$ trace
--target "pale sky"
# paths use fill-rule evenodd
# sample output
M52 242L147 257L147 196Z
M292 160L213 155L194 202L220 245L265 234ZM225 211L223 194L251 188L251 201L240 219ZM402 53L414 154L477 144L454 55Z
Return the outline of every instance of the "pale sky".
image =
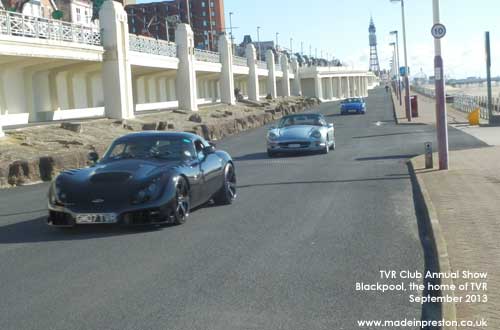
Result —
M240 28L233 31L239 41L244 34L250 34L256 39L256 25L262 26L261 39L275 39L275 32L279 32L280 43L289 47L290 38L294 38L294 48L300 50L300 41L304 41L304 52L309 53L309 43L314 48L323 49L325 55L327 51L345 62L360 67L368 67L369 62L368 29L370 15L374 16L379 46L379 56L382 68L388 68L393 49L388 44L394 38L389 36L389 32L396 29L400 31L400 50L402 59L401 7L399 3L392 3L387 0L225 0L226 17L233 10L233 25ZM443 51L446 73L453 77L462 77L476 75L485 76L484 32L490 30L493 53L493 64L492 73L500 76L500 0L441 0L441 22L447 26L447 35L443 40ZM432 75L433 69L434 45L430 30L432 26L432 0L405 0L408 51L410 68L413 76L422 69L427 75Z
M300 42L304 42L304 53L309 54L309 44L313 49L318 48L318 56L322 48L324 57L328 52L348 64L361 68L368 68L369 63L368 26L372 14L377 30L380 63L382 68L389 68L389 61L392 56L392 48L388 43L394 38L389 36L389 32L396 29L400 31L400 45L401 63L403 58L400 3L393 3L389 0L225 0L226 23L229 28L229 11L234 12L233 18L234 34L237 41L241 42L244 35L249 34L256 40L256 27L261 26L261 40L275 40L275 33L279 31L279 42L288 48L293 37L294 52L300 50ZM484 32L489 30L491 34L493 57L492 75L500 75L500 0L441 0L441 20L448 30L447 36L443 40L443 52L446 73L452 77L485 76ZM405 0L408 51L411 73L414 77L421 69L428 75L432 75L433 69L434 45L430 30L432 26L432 0Z

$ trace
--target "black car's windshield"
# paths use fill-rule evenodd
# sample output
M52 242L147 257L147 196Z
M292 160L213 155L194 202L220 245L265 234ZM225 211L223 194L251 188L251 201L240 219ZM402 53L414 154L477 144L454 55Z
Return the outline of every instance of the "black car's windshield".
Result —
M323 126L325 123L321 116L320 115L316 115L310 114L311 115L304 114L306 115L298 115L290 116L282 118L279 124L279 128L287 127L291 126L300 125L304 125Z
M176 137L139 137L114 142L105 155L103 160L114 160L131 158L138 159L146 159L153 158L165 160L183 160L191 158L194 154L194 147L192 141L188 139Z

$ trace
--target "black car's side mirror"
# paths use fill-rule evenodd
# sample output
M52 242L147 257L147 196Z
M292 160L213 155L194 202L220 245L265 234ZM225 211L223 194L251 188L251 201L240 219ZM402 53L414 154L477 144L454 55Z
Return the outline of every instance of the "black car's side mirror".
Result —
M87 157L87 158L89 161L94 163L98 161L99 157L98 153L94 151L91 152L90 151Z
M206 155L211 154L215 152L215 147L212 145L206 147L205 146L203 150Z

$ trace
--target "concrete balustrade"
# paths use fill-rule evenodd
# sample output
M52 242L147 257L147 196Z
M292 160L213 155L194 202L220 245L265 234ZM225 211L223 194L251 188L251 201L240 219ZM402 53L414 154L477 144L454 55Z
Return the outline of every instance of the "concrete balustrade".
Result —
M2 126L20 125L33 122L105 116L120 119L133 118L136 112L174 108L197 111L200 104L221 102L235 105L235 88L252 101L271 95L272 99L279 96L300 95L317 97L325 101L339 99L351 96L366 96L369 89L377 84L377 77L365 71L334 67L300 67L295 57L290 60L281 53L276 58L271 49L266 53L266 61L257 61L254 46L248 44L245 58L234 56L227 35L221 35L219 42L219 53L194 49L193 32L188 24L177 24L175 43L129 34L127 16L121 4L115 1L107 0L102 6L100 13L100 30L0 10L0 25L4 27L0 34L0 136L4 135Z

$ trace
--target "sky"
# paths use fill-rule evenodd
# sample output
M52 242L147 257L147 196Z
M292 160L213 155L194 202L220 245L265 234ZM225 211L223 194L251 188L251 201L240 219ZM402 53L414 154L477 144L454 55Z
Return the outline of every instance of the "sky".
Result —
M392 46L388 45L395 38L388 34L393 30L400 30L400 60L403 67L403 52L401 14L401 5L387 0L225 0L226 24L229 28L229 12L233 12L232 20L234 37L238 43L242 41L244 35L250 34L256 40L256 27L261 26L260 41L275 40L275 34L279 31L279 43L289 48L292 37L294 52L300 51L302 41L305 55L308 55L311 44L314 57L316 47L319 55L329 53L349 65L358 68L368 68L369 62L368 25L372 14L377 29L378 49L381 68L389 68L389 62L392 57ZM445 74L451 78L461 78L486 75L484 37L485 31L490 31L492 44L492 75L500 75L500 25L498 21L500 13L500 0L441 0L441 22L447 26L447 34L442 40ZM434 43L430 31L433 24L432 13L432 0L405 0L408 58L408 62L412 76L420 75L421 70L427 75L433 75ZM137 2L150 2L147 0L140 0Z
M241 41L244 34L250 34L256 40L256 26L261 26L261 40L275 40L275 33L279 31L279 43L290 48L290 38L293 38L294 52L300 50L302 41L304 45L304 53L308 54L310 44L314 54L317 47L319 56L322 48L325 58L327 52L349 65L361 68L368 68L369 62L368 26L372 14L377 30L379 59L382 68L389 68L389 62L392 57L392 46L388 45L395 38L388 34L393 30L400 30L400 60L403 67L401 8L400 3L393 3L389 0L225 0L226 23L229 27L228 12L233 11L233 26L239 28L233 30L236 40ZM455 78L486 75L484 37L485 31L490 31L492 46L492 75L500 75L500 0L441 0L441 21L447 28L447 34L442 40L443 56L446 75ZM408 59L408 64L413 77L422 71L428 75L433 75L434 43L430 31L433 24L432 7L432 0L405 0Z

